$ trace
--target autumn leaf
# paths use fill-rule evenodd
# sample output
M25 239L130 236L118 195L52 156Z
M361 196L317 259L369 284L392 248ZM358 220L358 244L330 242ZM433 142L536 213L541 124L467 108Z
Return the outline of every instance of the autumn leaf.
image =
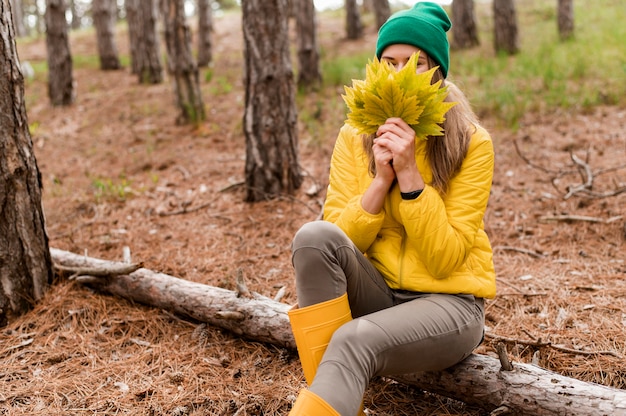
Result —
M445 113L457 103L444 101L448 94L447 87L440 88L441 80L431 85L435 68L423 73L416 73L419 54L415 53L400 71L396 71L392 65L386 62L382 62L375 58L366 65L366 80L353 80L351 87L345 86L345 95L342 96L348 107L348 111L346 123L355 128L359 134L373 134L389 117L400 117L415 130L416 136L426 140L430 136L439 136L444 134L441 125L445 120Z

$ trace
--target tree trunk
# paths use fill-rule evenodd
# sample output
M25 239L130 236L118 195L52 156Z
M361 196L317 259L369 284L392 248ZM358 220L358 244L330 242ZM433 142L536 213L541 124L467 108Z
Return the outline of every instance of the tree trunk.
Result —
M82 14L79 11L76 5L76 4L78 0L69 0L71 15L72 16L70 26L72 30L76 30L80 29L81 25Z
M375 15L376 27L378 29L384 24L391 14L391 9L389 4L389 0L372 0L373 11Z
M15 40L14 27L10 11L9 0L0 0L0 54L0 67L2 71L0 78L0 137L0 326L4 326L14 318L28 311L34 303L42 298L52 280L53 274L41 198L41 177L34 154L24 99L24 80L21 70Z
M192 53L191 44L191 33L184 12L184 0L164 0L163 5L165 37L168 59L168 66L169 72L173 77L175 95L180 112L177 122L181 124L190 122L198 123L206 118L200 87L198 68Z
M518 28L514 0L493 0L494 30L494 47L496 52L504 52L510 55L518 53L519 51Z
M558 0L558 28L559 36L561 40L567 40L573 37L574 33L574 15L573 0Z
M125 0L124 6L125 8L127 24L127 29L129 37L129 48L131 64L131 73L135 75L139 75L141 71L140 66L141 53L139 48L139 44L141 37L141 33L142 24L139 11L140 4L140 0Z
M320 86L322 78L319 61L320 59L318 41L317 43L316 13L313 0L299 0L296 16L298 47L298 61L299 65L298 82L298 86L305 89L310 88L316 88Z
M15 31L16 37L22 37L28 35L28 31L25 25L24 14L24 5L22 0L11 0L10 5L11 3L12 16L15 27Z
M121 68L117 47L115 41L115 34L116 10L117 12L116 3L112 0L93 0L92 5L92 12L97 38L98 49L100 61L100 68L103 70L116 70Z
M514 363L512 372L503 370L498 359L483 355L473 354L466 360L444 371L438 372L418 373L391 377L397 381L435 393L462 401L500 415L529 415L538 416L542 415L567 416L605 416L626 414L626 390L617 389L564 376L530 364Z
M158 33L157 32L157 22L158 10L156 6L156 0L137 0L139 5L138 10L137 21L139 30L133 32L137 36L135 49L137 61L137 75L141 84L157 84L163 82L163 68L161 62Z
M293 73L290 58L290 50L286 9L287 4L286 0L242 0L246 96L243 126L246 139L246 161L245 165L246 191L246 202L254 202L264 200L286 193L291 194L301 186L303 179L298 160L297 119Z
M359 39L363 37L363 25L361 19L361 17L356 0L345 0L346 22L346 29L347 39L354 40Z
M288 320L287 311L291 306L257 294L247 294L201 284L141 268L128 275L99 278L77 277L78 281L107 293L144 304L168 310L177 314L226 329L245 338L273 344L293 349L295 344ZM51 248L52 259L57 266L85 268L119 268L128 264L102 260Z
M504 371L498 359L487 356L474 354L462 362L444 371L417 373L391 377L397 381L474 405L496 414L551 415L559 416L626 414L626 391L562 376L529 364L513 363L513 371ZM142 268L128 275L120 275L113 277L77 277L79 281L104 292L171 312L229 330L244 338L269 343L283 347L296 349L287 313L291 306L254 293L249 293L243 282L238 281L239 290L236 292L192 282ZM107 269L119 268L125 264L91 258L56 249L50 249L55 264L78 269L92 268Z
M212 61L212 43L213 23L211 1L209 0L197 0L198 8L198 29L197 33L198 39L198 67L206 67L210 65Z
M452 3L452 18L453 24L452 28L453 34L453 39L452 46L457 49L465 49L480 45L479 44L478 34L474 10L474 0L454 0Z
M47 0L45 16L46 24L46 37L48 68L49 73L48 78L48 95L53 106L60 106L69 105L74 102L75 96L74 85L72 71L72 59L69 46L67 20L65 16L66 8L64 0Z

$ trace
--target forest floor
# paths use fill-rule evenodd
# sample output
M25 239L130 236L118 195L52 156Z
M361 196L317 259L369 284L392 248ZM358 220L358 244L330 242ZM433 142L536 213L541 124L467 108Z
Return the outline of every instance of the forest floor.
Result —
M27 81L26 98L34 149L43 181L43 201L51 247L108 260L122 260L124 246L149 269L208 285L234 289L237 271L242 270L249 289L272 298L284 287L283 303L295 303L290 253L291 237L303 223L317 219L324 196L329 159L336 133L345 118L340 89L331 88L298 98L300 117L300 158L308 176L296 195L253 204L243 202L245 139L242 132L243 101L241 28L236 16L226 16L215 20L213 77L201 83L209 119L197 126L175 125L177 114L170 80L158 85L140 85L128 69L105 72L93 67L75 69L76 103L70 107L54 108L49 105L45 73ZM513 361L530 362L571 377L626 389L626 193L600 197L626 185L626 108L610 107L527 115L515 132L502 126L488 113L480 116L492 134L496 152L495 180L485 223L493 244L498 280L498 297L487 302L487 338L477 352L493 356L496 341L504 340ZM304 382L296 354L274 346L247 341L218 328L209 327L165 311L95 292L60 277L33 311L0 331L0 414L103 415L285 415ZM481 409L379 378L367 390L364 401L369 415L481 415ZM321 42L327 53L343 53L346 48L366 50L374 45L375 34L370 27L363 41L343 41L342 23L321 21ZM71 34L72 54L98 56L93 31ZM44 38L18 44L21 61L46 61ZM593 174L593 195L574 190L587 181L570 155L579 157ZM127 54L125 33L117 35L121 54Z

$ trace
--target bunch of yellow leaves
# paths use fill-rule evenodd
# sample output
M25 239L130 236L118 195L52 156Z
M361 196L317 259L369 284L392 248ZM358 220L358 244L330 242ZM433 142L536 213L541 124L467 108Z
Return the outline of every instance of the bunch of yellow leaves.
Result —
M444 134L441 125L445 120L445 113L457 103L444 101L448 94L447 87L440 88L441 80L431 85L432 77L436 68L418 74L416 71L419 54L415 53L401 70L397 71L390 63L380 61L376 58L367 64L365 80L353 80L352 87L345 86L346 94L342 96L349 109L346 122L357 130L359 134L373 134L388 118L397 117L401 118L415 130L416 136L426 140L430 136L440 136Z

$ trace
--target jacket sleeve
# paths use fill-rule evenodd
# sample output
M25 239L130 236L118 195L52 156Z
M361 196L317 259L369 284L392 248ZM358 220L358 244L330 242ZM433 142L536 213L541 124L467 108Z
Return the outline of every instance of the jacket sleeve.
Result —
M363 177L363 166L367 166L367 161L360 159L366 157L363 152L357 150L361 143L358 137L354 135L349 127L345 126L340 130L333 152L330 165L329 183L324 208L324 220L334 223L345 232L347 236L351 239L361 252L366 252L369 247L375 239L382 225L385 216L384 212L374 215L364 210L361 204L361 198L367 186Z
M415 248L421 259L429 259L423 262L431 275L438 279L446 278L464 264L472 249L478 232L482 232L484 214L486 209L492 183L494 164L494 153L491 139L486 131L479 128L472 138L466 157L458 174L451 180L447 194L443 199L434 188L427 186L421 196L415 200L401 202L400 213L407 235L409 243Z

